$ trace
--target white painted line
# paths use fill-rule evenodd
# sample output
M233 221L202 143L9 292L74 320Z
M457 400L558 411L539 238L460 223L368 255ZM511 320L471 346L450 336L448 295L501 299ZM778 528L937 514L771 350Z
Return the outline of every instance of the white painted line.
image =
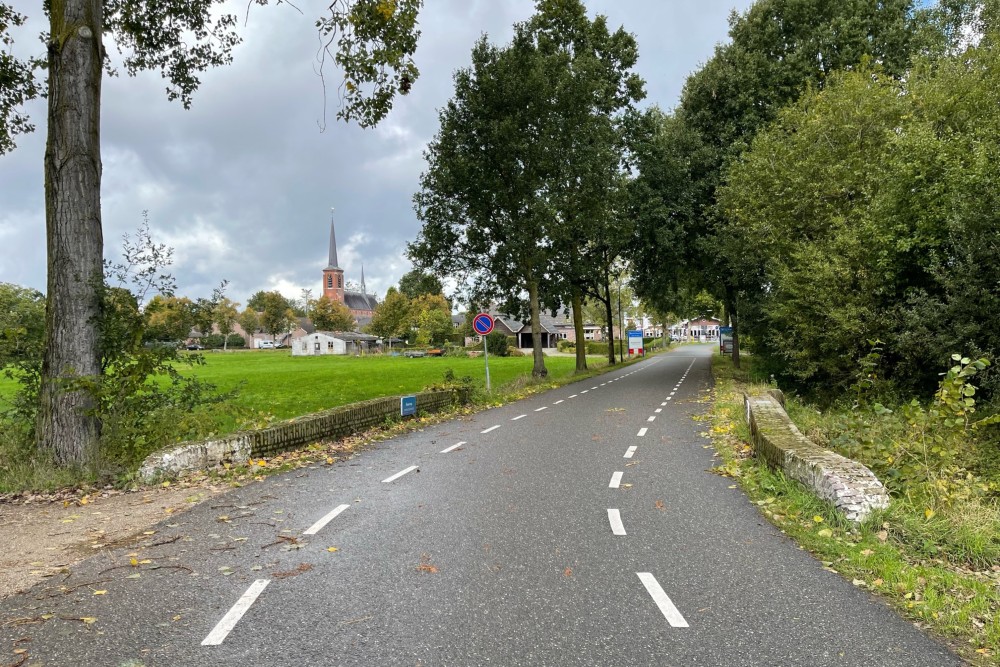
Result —
M383 483L390 483L403 476L413 471L418 469L418 466L410 466L404 470L386 479L382 480Z
M565 399L561 399L557 401L552 405L558 405L564 402Z
M461 441L456 444L441 451L440 453L445 454L443 453L448 453L462 446L463 445L468 444L464 441Z
M620 484L623 474L620 470L613 473L610 481L609 488L619 488Z
M677 391L674 391L669 395L673 396L676 392Z
M648 430L647 428L643 427L638 431L637 436L638 437L644 437L646 434Z
M595 386L590 388L593 390L596 390L598 387L599 386Z
M653 411L658 414L662 412L662 408L658 408Z
M619 509L608 509L607 511L609 520L613 534L619 536L625 536L626 534L620 515Z
M662 406L660 407L665 407L667 404L668 403L664 402L660 404Z
M253 603L270 582L270 580L256 580L213 629L200 645L211 646L220 645L241 619Z
M647 422L651 422L655 421L656 417L655 415L651 415L653 416L648 417Z
M522 414L518 416L511 419L511 421L516 421L524 418L528 415L524 414Z
M482 431L481 430L481 434L485 434L500 428L500 425L495 425Z
M588 390L584 390L579 393L583 394L587 393L590 391Z
M306 535L315 535L334 518L350 506L346 504L340 505L315 523L302 534Z
M687 622L651 573L645 572L637 573L640 580L672 628L688 628L689 626Z
M574 398L578 396L579 395L575 394L568 397L570 399Z
M637 448L637 446L630 446L624 455L624 458L632 458Z
M548 409L548 406L543 406L534 410L535 412L539 412Z
M668 401L672 400L672 396L669 397L668 396L666 400Z

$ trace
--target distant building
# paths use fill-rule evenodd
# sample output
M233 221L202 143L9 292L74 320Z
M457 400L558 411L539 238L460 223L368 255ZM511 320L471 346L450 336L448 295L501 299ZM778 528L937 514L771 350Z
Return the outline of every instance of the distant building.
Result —
M323 296L333 301L345 304L361 327L370 322L378 302L374 295L367 294L363 267L361 274L361 291L349 290L345 288L344 270L338 266L337 248L333 216L331 212L328 265L323 271Z
M377 346L378 340L375 336L353 332L339 332L315 331L292 338L289 344L293 356L353 355L360 355L379 351Z

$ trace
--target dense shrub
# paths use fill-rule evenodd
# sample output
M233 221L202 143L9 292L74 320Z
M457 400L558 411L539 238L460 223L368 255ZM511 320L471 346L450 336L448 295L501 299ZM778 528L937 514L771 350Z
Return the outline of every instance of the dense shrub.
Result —
M487 348L490 355L501 357L510 356L511 342L511 338L499 331L494 331L487 336Z

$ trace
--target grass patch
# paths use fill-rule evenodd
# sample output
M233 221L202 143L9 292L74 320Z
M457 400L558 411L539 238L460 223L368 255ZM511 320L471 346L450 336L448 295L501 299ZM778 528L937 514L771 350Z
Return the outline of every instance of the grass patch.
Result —
M928 512L923 501L899 495L886 510L875 513L860 527L852 526L828 504L815 497L806 488L753 457L742 399L744 391L757 389L746 371L734 369L729 359L716 355L712 363L716 381L713 410L703 418L712 422L709 431L722 461L716 472L735 478L769 521L815 555L827 569L839 573L854 584L882 597L919 627L940 638L975 665L994 665L1000 652L1000 563L996 546L1000 522L995 503L976 499L955 503L946 512ZM799 421L809 409L791 400L788 410L805 434L819 434L817 425Z

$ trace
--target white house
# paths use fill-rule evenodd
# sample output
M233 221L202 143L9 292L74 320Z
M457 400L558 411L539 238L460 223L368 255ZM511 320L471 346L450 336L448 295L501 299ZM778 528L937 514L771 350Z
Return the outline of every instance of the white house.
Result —
M290 345L293 356L342 355L360 355L380 351L377 337L371 335L352 332L338 332L317 331L292 338Z

